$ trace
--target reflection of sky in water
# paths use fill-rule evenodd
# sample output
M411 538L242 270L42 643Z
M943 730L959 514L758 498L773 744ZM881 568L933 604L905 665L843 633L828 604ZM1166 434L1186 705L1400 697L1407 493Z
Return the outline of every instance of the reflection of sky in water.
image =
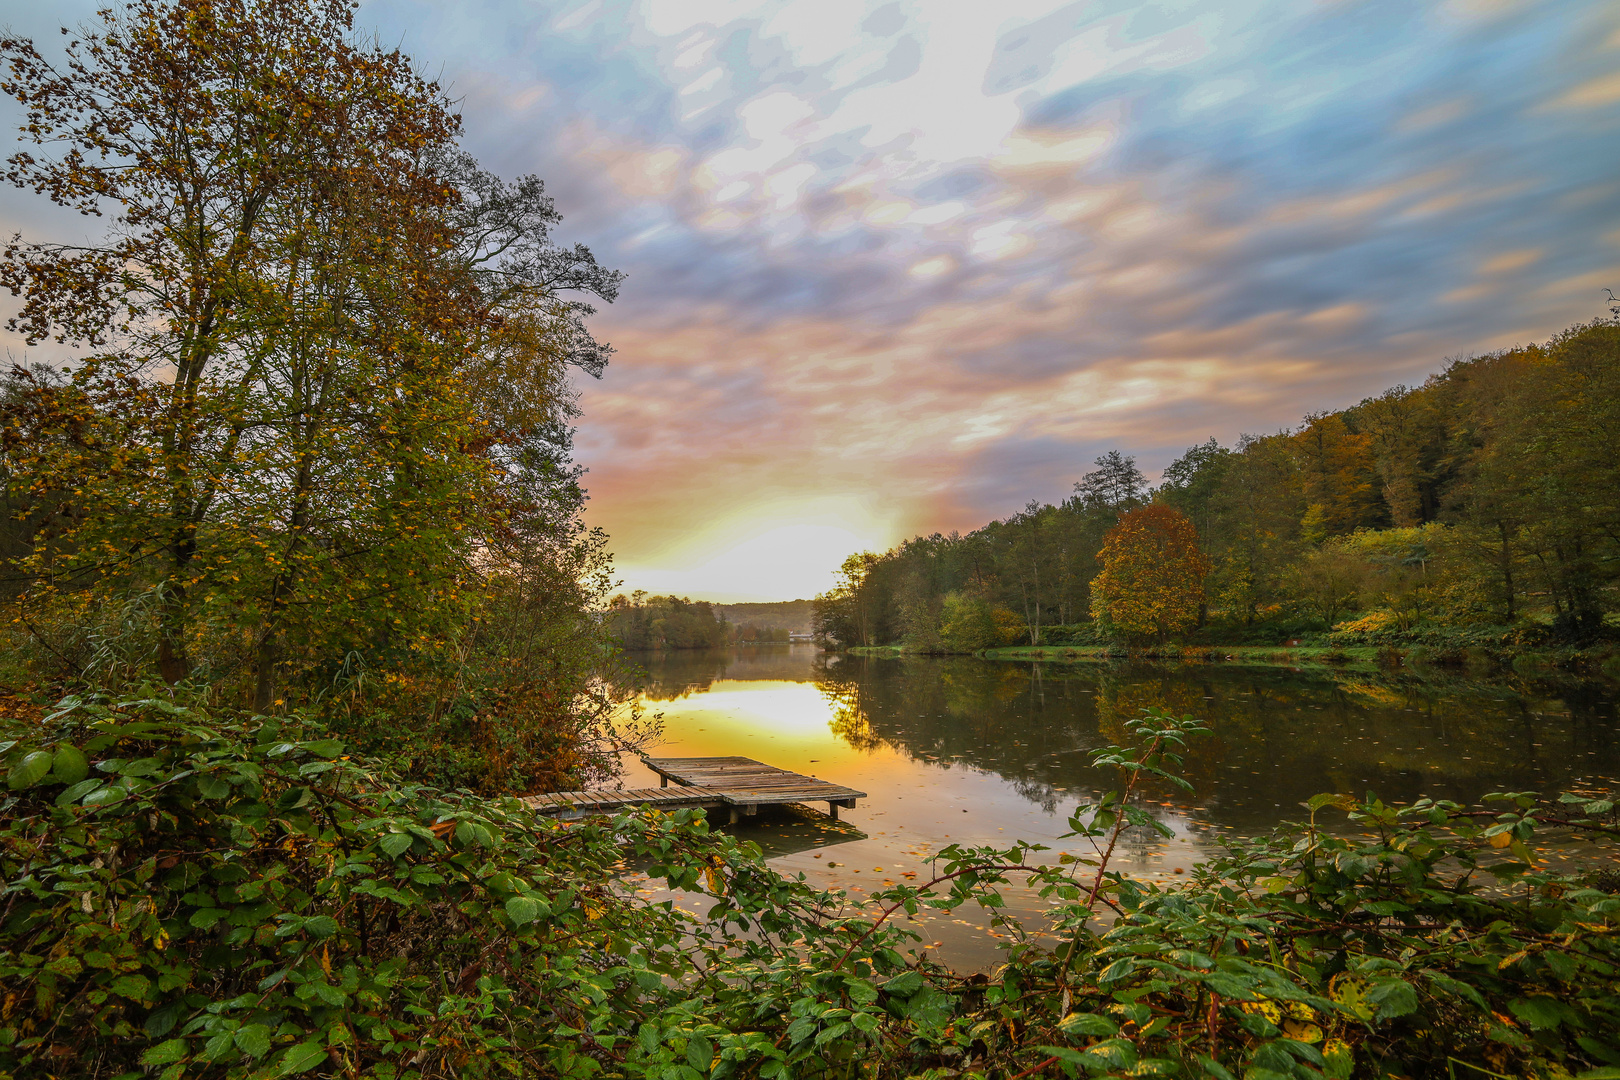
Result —
M1119 720L1153 704L1204 718L1215 733L1194 745L1185 767L1195 792L1148 791L1144 801L1175 832L1173 839L1128 835L1116 854L1115 868L1133 877L1166 883L1211 851L1221 835L1264 832L1282 819L1303 817L1299 803L1318 791L1376 791L1389 800L1429 795L1473 801L1491 790L1553 790L1617 773L1613 687L1587 682L1492 684L1447 677L1386 679L1373 674L1222 667L1182 669L1010 664L965 660L828 658L804 646L648 657L646 708L663 716L665 740L652 751L656 756L745 756L868 792L834 830L819 811L764 813L738 827L737 834L759 844L779 870L860 896L889 883L925 881L930 854L951 843L1003 845L1021 839L1079 855L1091 854L1081 841L1059 839L1076 801L1117 781L1090 768L1087 751L1123 738ZM993 965L997 955L982 913L967 910L920 927L951 963L965 967ZM1011 912L1032 917L1046 902L1014 888L1008 892ZM623 780L626 787L657 786L657 776L633 760Z
M666 736L654 752L658 756L745 756L868 792L855 809L839 811L845 829L828 829L818 814L766 813L737 827L736 834L761 845L778 871L799 874L820 887L849 889L854 899L888 884L925 882L931 875L927 858L950 843L1004 845L1020 838L1054 848L1045 858L1055 861L1058 850L1088 855L1086 848L1059 839L1073 802L1062 804L1062 813L1050 813L1020 792L1017 783L967 765L923 760L890 747L858 748L834 732L840 704L813 683L775 679L748 681L721 679L676 701L647 701L648 711L662 713ZM1118 867L1131 875L1163 880L1197 860L1203 833L1185 818L1166 809L1165 820L1178 833L1174 841L1133 837L1121 845ZM938 941L952 963L966 967L993 963L997 955L982 912L965 909L951 916L933 916L927 924L924 947ZM658 786L658 777L638 761L627 762L624 787ZM1042 900L1010 889L1011 911L1029 918L1045 907Z

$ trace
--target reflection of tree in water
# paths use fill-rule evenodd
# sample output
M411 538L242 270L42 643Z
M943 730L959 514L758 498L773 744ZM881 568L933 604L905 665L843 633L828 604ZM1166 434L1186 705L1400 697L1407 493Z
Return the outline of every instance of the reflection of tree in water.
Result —
M1191 748L1184 771L1195 786L1191 796L1163 784L1143 788L1150 801L1200 808L1206 816L1247 830L1299 814L1298 805L1320 791L1376 792L1384 799L1408 801L1424 795L1474 802L1490 790L1557 789L1584 777L1618 772L1613 687L1580 680L1492 682L1433 673L1391 676L1214 665L1030 665L936 658L829 657L816 668L815 681L835 707L834 732L860 750L886 746L920 761L959 764L1001 775L1024 797L1048 810L1117 781L1092 769L1087 750L1125 740L1124 720L1151 706L1198 717L1214 732Z
M634 669L629 675L615 679L615 688L627 692L639 692L650 702L674 701L711 690L716 681L809 681L819 653L811 646L773 645L755 645L721 649L670 650L659 652L631 652L624 654Z
M1085 750L1097 745L1094 724L1084 715L1087 703L1074 686L1040 684L1024 667L964 659L907 658L882 660L846 656L830 658L818 669L816 683L834 707L833 731L857 749L870 750L886 746L920 761L963 765L999 774L1012 782L1021 795L1051 811L1074 783L1073 760L1086 764Z

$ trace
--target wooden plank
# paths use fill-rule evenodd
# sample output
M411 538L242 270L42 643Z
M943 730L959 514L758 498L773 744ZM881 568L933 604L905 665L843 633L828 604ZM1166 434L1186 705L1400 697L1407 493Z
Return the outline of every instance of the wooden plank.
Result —
M831 805L853 806L856 799L866 797L866 793L739 756L720 756L697 758L646 758L642 760L667 783L673 780L677 787L630 789L599 789L587 791L545 793L524 800L529 806L546 813L618 808L640 805L659 807L728 805L747 808L791 802L827 802Z

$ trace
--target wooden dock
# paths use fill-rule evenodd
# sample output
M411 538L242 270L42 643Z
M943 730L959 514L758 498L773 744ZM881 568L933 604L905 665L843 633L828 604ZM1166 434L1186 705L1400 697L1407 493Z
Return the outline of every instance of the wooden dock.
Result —
M704 758L642 758L661 778L660 788L606 789L550 793L528 797L523 801L533 809L545 814L574 814L610 812L629 806L647 805L661 810L689 807L730 808L732 823L757 812L760 806L802 802L826 802L830 816L837 820L839 807L853 808L866 793L741 757L712 757Z

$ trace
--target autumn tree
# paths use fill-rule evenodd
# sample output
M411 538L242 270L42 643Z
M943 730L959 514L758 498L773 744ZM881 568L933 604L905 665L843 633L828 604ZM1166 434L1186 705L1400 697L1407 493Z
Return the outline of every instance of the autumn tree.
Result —
M52 339L79 352L66 382L18 369L6 408L7 467L30 499L67 503L21 561L35 603L66 591L152 597L158 668L169 681L208 676L238 647L262 707L273 700L278 671L358 649L405 654L450 638L491 570L569 566L600 577L600 541L577 526L578 475L567 462L568 388L558 374L570 364L598 373L607 353L582 326L589 307L562 297L571 289L612 299L618 277L548 239L556 214L533 178L504 186L455 149L460 121L440 87L418 75L407 55L358 41L344 0L139 0L65 45L65 60L53 64L27 39L0 37L5 90L28 111L23 137L38 148L13 154L7 178L65 207L109 218L103 241L85 247L14 238L0 263L0 282L23 302L11 325L32 343Z
M1105 537L1099 556L1103 567L1092 587L1092 615L1108 622L1129 637L1157 641L1194 626L1202 599L1202 580L1210 572L1210 561L1199 548L1197 532L1184 514L1168 506L1155 503L1125 513Z

